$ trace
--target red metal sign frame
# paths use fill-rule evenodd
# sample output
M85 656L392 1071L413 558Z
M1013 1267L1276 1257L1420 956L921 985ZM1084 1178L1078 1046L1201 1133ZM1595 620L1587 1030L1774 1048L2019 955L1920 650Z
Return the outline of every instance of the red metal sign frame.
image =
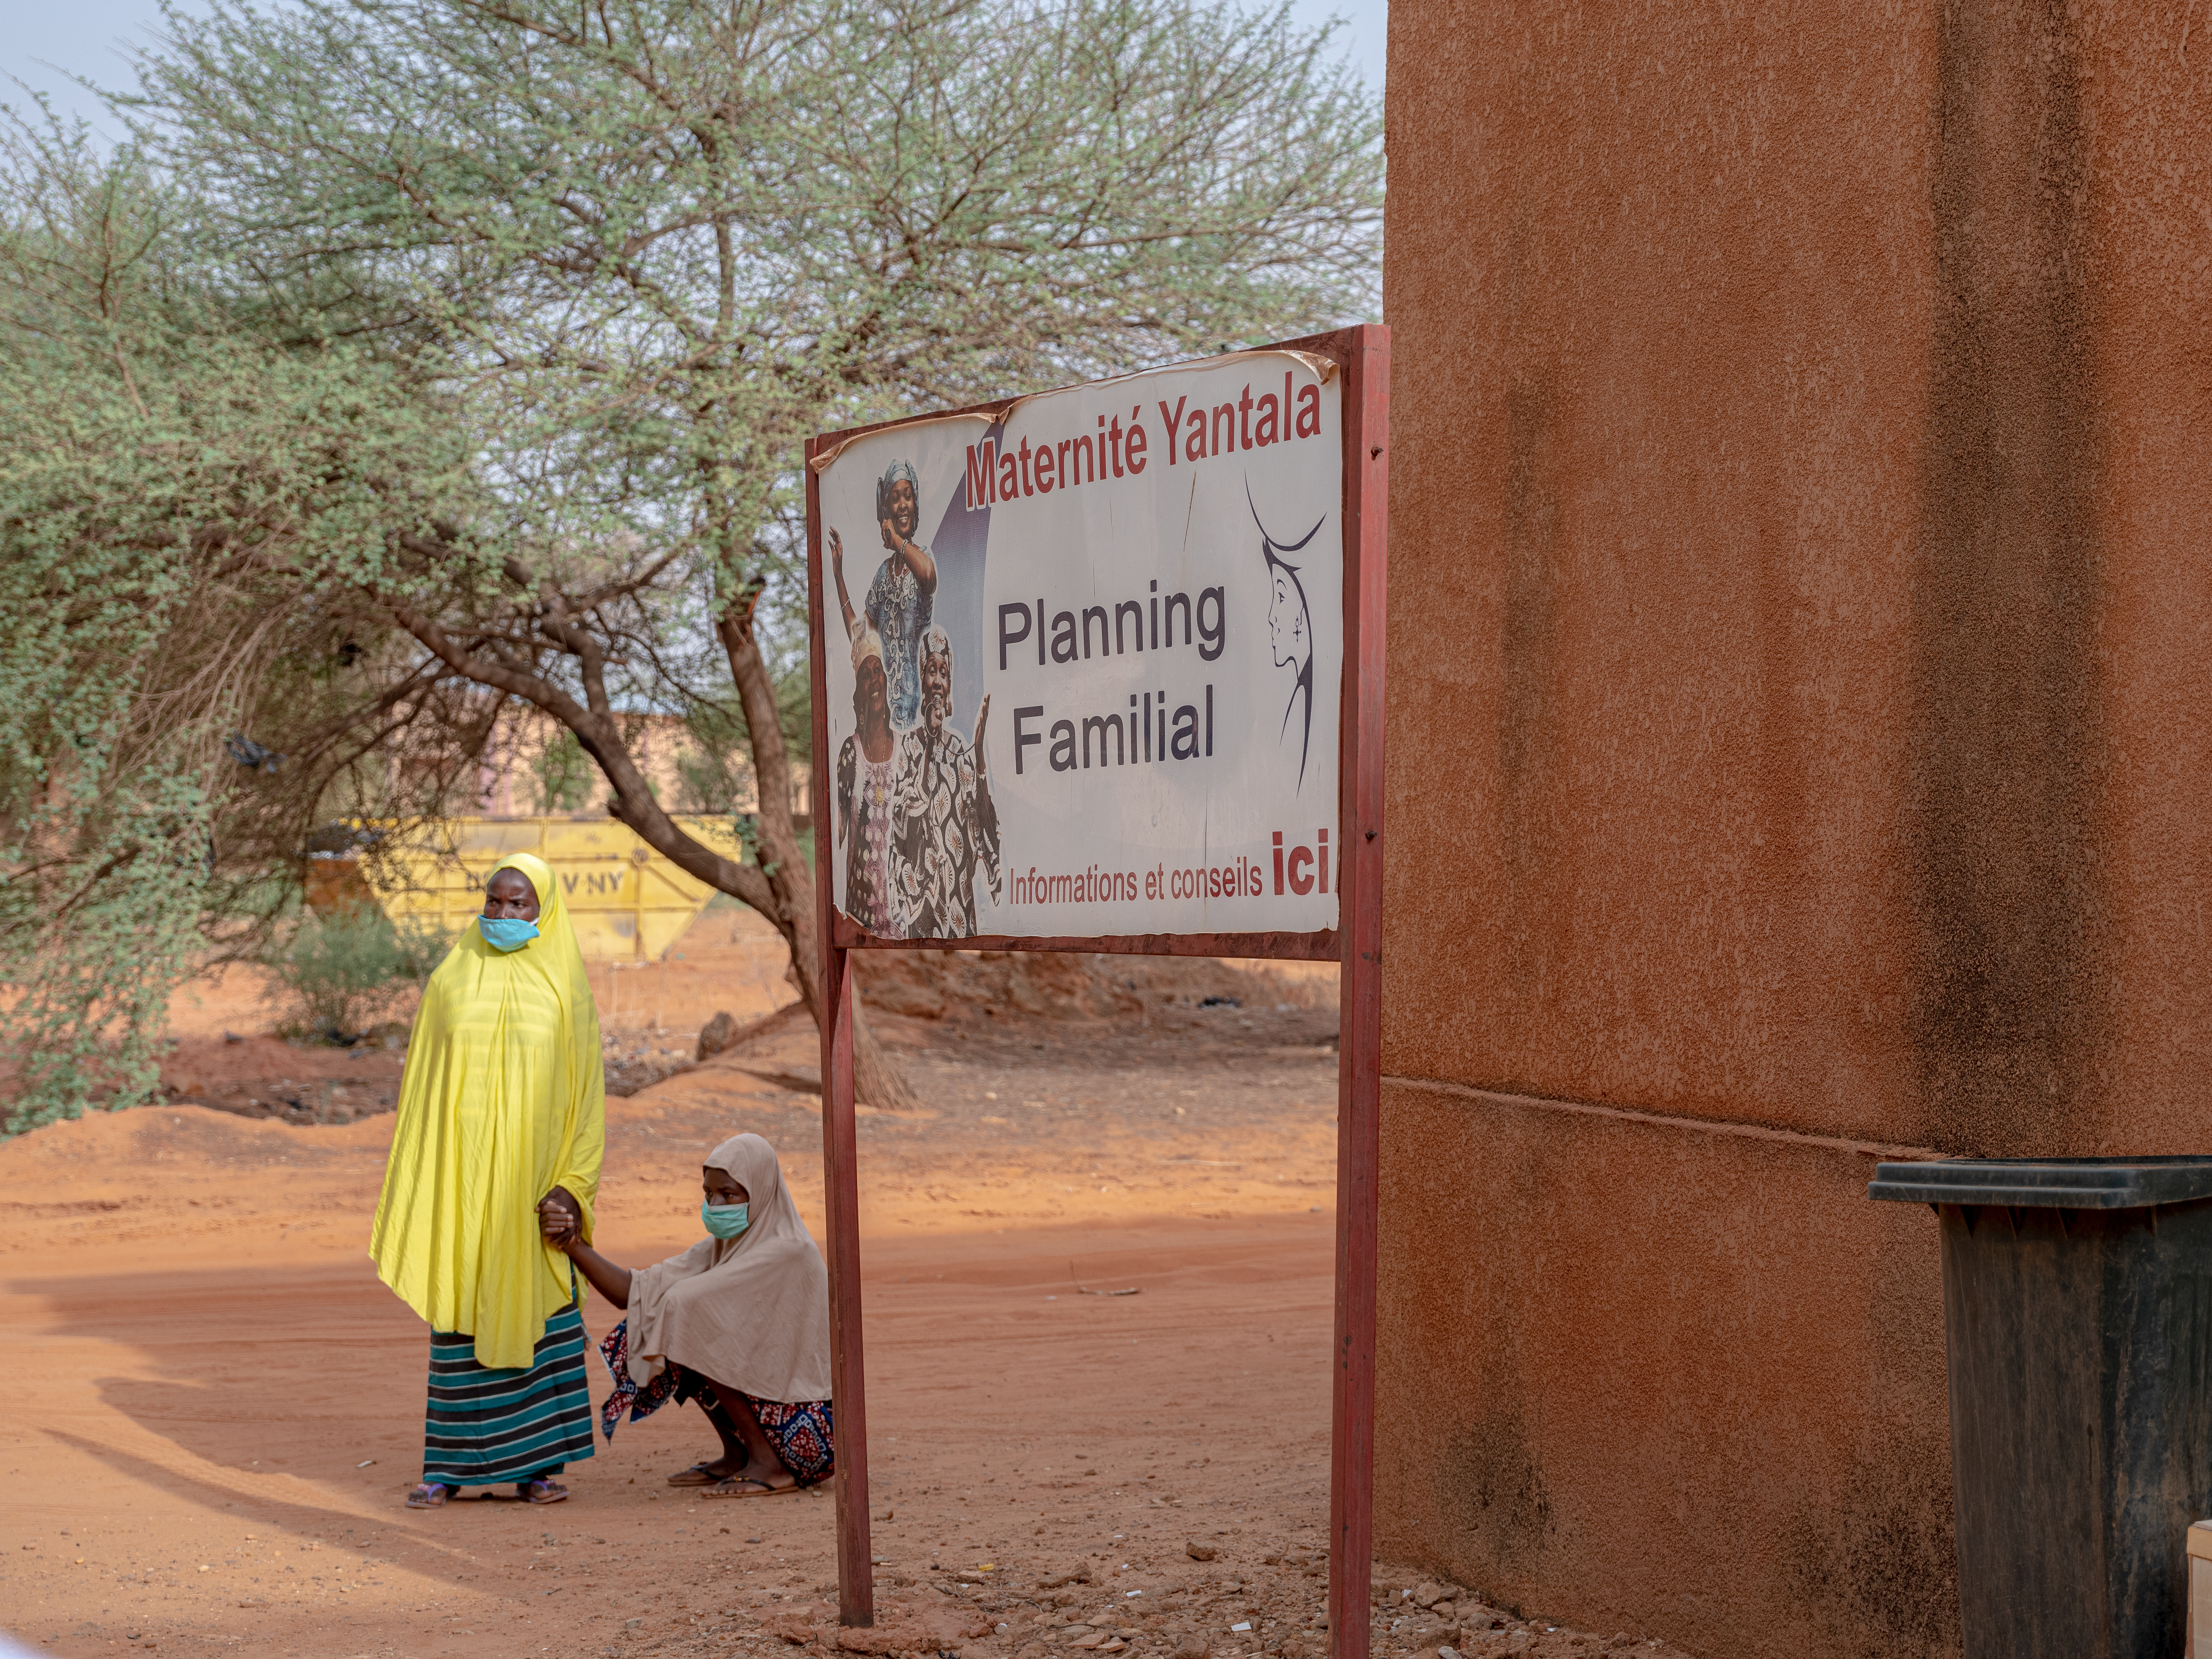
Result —
M1310 933L1244 933L1035 938L993 935L952 940L884 939L871 934L836 909L823 635L824 601L817 455L865 434L945 416L935 414L820 434L807 442L806 495L813 732L812 799L823 1012L821 1029L824 1166L832 1316L832 1382L836 1422L836 1491L841 1623L861 1627L873 1624L853 1065L851 951L873 948L1048 951L1340 961L1340 1093L1332 1420L1328 1618L1333 1659L1369 1659L1377 1186L1389 335L1372 324L1267 346L1322 356L1335 363L1342 380L1344 653L1340 727L1341 872L1339 928ZM995 413L1003 404L945 413Z

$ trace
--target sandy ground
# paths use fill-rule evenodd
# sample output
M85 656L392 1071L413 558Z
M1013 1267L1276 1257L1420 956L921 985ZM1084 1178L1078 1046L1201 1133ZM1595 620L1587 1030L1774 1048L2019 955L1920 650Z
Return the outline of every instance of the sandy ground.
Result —
M57 1654L762 1655L846 1651L1034 1659L1062 1651L1310 1659L1322 1652L1335 1090L1332 1015L1296 1004L1147 1010L1138 1021L878 1018L927 1109L860 1119L877 1631L837 1629L830 1496L708 1502L663 1480L715 1448L703 1418L672 1408L629 1426L566 1475L574 1498L552 1508L470 1498L426 1514L400 1501L419 1469L425 1330L374 1279L363 1248L393 1117L372 1103L399 1057L297 1048L245 1029L257 997L233 981L182 1012L173 1070L201 1066L200 1088L270 1078L343 1082L368 1115L307 1125L179 1103L56 1125L0 1145L0 1317L15 1339L16 1408L1 1430L0 1630ZM778 1145L803 1213L820 1232L821 1179L812 1028L797 1024L611 1106L600 1248L633 1264L674 1252L696 1235L699 1153L732 1132L753 1128ZM1376 1653L1664 1651L1644 1634L1557 1632L1382 1563ZM619 1040L682 1050L710 1012L763 1012L787 994L739 930L658 969L613 974L636 1016ZM594 1298L585 1316L596 1338L616 1316Z

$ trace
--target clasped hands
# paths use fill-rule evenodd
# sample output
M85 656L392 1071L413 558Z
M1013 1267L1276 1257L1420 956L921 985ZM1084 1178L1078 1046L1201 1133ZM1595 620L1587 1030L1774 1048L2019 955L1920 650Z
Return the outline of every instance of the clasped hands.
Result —
M550 1248L566 1252L572 1245L580 1242L580 1207L574 1198L563 1188L556 1187L536 1206L544 1242Z

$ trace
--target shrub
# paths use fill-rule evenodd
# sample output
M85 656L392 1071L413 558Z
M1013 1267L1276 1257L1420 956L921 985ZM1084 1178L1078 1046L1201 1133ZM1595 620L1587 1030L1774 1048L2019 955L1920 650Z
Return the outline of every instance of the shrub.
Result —
M365 905L333 914L307 915L269 963L274 977L271 997L286 1012L288 1032L337 1042L352 1042L392 1012L408 992L425 980L442 953L441 942L414 928L402 930L375 906Z

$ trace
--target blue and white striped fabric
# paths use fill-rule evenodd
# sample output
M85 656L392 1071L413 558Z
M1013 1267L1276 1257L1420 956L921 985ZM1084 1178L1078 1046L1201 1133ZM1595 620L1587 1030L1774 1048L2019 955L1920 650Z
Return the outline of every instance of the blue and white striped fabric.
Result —
M423 1481L458 1487L526 1481L593 1455L592 1409L584 1357L586 1337L580 1310L573 1305L550 1317L527 1369L489 1369L476 1362L472 1335L434 1332L431 1343Z

